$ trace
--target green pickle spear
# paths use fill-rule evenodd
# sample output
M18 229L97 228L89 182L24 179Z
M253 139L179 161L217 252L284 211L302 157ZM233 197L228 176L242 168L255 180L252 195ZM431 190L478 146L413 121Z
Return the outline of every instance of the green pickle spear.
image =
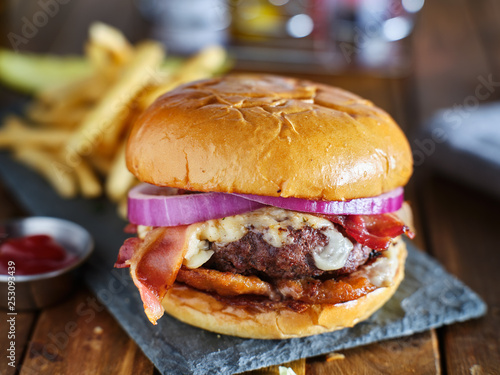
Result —
M91 64L84 57L74 56L40 55L36 54L15 52L7 49L0 49L0 82L16 90L29 94L35 94L41 90L53 86L61 85L82 78L91 74L92 70Z

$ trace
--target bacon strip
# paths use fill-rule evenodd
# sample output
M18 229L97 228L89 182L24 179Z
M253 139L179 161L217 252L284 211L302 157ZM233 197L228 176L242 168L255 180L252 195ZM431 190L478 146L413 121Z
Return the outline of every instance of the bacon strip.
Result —
M177 276L177 281L192 286L193 288L210 292L214 292L222 296L234 296L244 294L263 295L268 297L272 297L273 292L270 284L261 280L256 276L245 276L229 272L223 272L205 268L189 269L182 267Z
M278 280L277 287L280 294L284 297L311 304L332 304L341 303L357 299L378 288L371 283L367 278L358 276L351 276L349 275L340 279L331 279L324 281L313 279L287 280Z
M140 293L146 315L154 325L164 312L161 301L175 281L178 272L181 267L187 249L185 245L186 230L187 226L178 226L176 227L162 227L151 230L143 241L139 239L128 239L121 248L116 265L118 268L129 267L131 276Z
M130 267L128 262L132 257L134 253L141 245L143 241L136 237L131 237L133 238L128 238L120 248L116 263L114 265L115 268L126 268Z
M136 234L138 229L138 225L130 223L129 224L128 223L124 229L124 231L125 233Z
M370 283L367 278L358 276L347 276L336 280L332 279L324 281L311 278L307 278L296 280L290 280L286 279L278 280L274 286L255 276L246 276L209 269L188 269L183 267L178 274L177 281L199 290L210 292L214 292L223 297L231 297L247 295L265 296L272 300L292 300L312 304L333 304L345 302L357 299L378 288Z
M347 234L363 245L375 250L384 250L388 248L392 242L394 238L402 234L406 234L410 239L414 238L414 234L406 224L394 213L370 215L322 215L320 216L340 225L345 228Z

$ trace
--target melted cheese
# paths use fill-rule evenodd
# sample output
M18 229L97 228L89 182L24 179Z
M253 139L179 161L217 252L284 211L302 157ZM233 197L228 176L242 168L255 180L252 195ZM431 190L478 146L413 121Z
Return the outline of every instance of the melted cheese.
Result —
M197 268L209 260L213 253L209 248L209 242L216 242L222 245L239 240L250 230L261 232L265 241L271 245L277 247L290 243L291 239L287 236L287 232L279 228L287 229L290 225L293 229L300 229L306 226L321 230L328 238L328 245L313 254L316 266L323 270L333 270L342 268L350 252L353 248L352 243L339 232L330 221L315 216L302 213L284 210L272 207L267 207L248 213L194 224L189 227L187 233L188 249L183 264L190 268ZM378 257L376 261L354 272L365 277L374 285L378 287L385 287L391 284L397 269L398 261L394 243ZM138 238L144 239L146 235L154 227L137 225Z
M269 244L275 247L279 247L291 243L294 239L288 236L288 228L301 229L307 226L320 230L328 239L328 244L323 248L318 248L313 255L316 266L322 270L335 270L343 267L350 252L353 248L353 244L338 231L330 221L308 214L290 211L272 207L266 207L261 209L239 215L204 222L191 225L187 233L188 249L184 261L185 265L190 268L197 268L210 259L213 251L209 250L209 242L214 242L223 246L231 242L237 241L250 231L258 232L263 234L263 239Z
M154 227L150 226L137 225L137 234L140 239L144 240L148 232L152 230L153 228Z
M372 284L378 287L387 287L392 284L398 268L398 253L396 250L396 243L394 243L385 251L372 263L368 265L364 265L352 274L366 277Z

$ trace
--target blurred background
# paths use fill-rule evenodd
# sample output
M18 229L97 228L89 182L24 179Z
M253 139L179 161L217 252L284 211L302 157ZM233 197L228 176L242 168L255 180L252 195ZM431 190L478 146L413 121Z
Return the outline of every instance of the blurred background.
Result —
M96 20L115 27L133 44L145 39L156 39L166 47L167 56L190 57L209 45L222 45L227 53L227 63L221 71L246 71L285 74L337 85L369 99L390 113L409 136L416 167L429 166L494 195L500 194L500 139L498 126L492 124L500 119L499 111L493 103L500 97L500 25L500 4L492 0L310 0L135 0L126 1L110 0L105 2L93 0L47 0L31 1L9 0L0 4L0 44L4 49L20 53L64 55L84 55L90 27ZM4 72L0 92L3 108L19 103L19 98L30 98L34 90L20 90L7 79L10 71ZM18 64L4 58L2 66Z
M3 47L21 51L62 54L82 54L90 24L97 20L119 28L132 43L147 38L158 39L167 46L169 54L190 55L204 46L212 44L223 44L234 59L233 70L270 72L306 77L339 85L366 97L391 113L405 130L421 125L438 109L461 104L468 95L474 95L479 77L497 79L500 62L499 26L500 8L496 1L410 0L132 0L125 1L67 0L45 0L33 1L7 0L0 3L0 42ZM494 90L485 101L492 101L500 96L498 90Z
M339 86L369 99L392 115L406 133L413 151L415 173L405 193L414 210L417 230L416 244L433 255L450 271L479 293L489 305L488 315L480 321L448 327L426 334L419 344L401 344L406 348L429 345L428 362L438 373L478 373L484 365L484 373L495 373L500 360L498 341L500 326L498 227L500 182L500 2L495 0L107 0L0 0L0 116L16 113L18 117L4 117L0 130L0 148L7 148L20 160L47 177L62 196L107 196L122 207L128 187L134 184L125 168L123 142L130 124L161 90L170 89L186 81L224 73L246 71L290 75ZM73 165L60 164L58 152L86 127L93 126L88 113L106 114L104 102L113 110L113 100L122 99L109 88L135 89L124 113L114 113L115 130L110 145L83 147L84 160ZM10 185L13 196L36 194L36 189L19 194L21 183L9 178L12 169L5 167L0 187L0 219L20 212L14 208L7 212L11 199L6 187ZM151 82L140 81L141 66L155 79ZM138 43L147 39L158 41L139 50ZM57 174L46 166L58 166ZM143 82L135 88L132 79ZM82 185L77 189L70 177ZM73 184L62 189L62 181ZM214 45L223 46L218 49L206 49ZM103 23L91 30L96 21Z

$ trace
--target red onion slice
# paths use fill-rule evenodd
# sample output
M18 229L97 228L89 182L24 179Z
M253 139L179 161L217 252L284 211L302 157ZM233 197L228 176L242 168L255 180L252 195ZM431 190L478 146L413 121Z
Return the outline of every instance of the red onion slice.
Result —
M312 200L303 199L290 197L291 198L263 196L244 194L233 194L233 195L260 203L294 211L314 213L342 215L365 215L389 213L397 210L401 208L404 199L403 192L403 188L399 187L391 191L375 197L354 199L346 201L334 201Z
M128 217L130 222L134 224L152 226L175 226L195 223L218 218L235 215L257 209L264 206L260 203L250 200L241 198L231 194L219 193L202 193L178 195L178 190L173 188L159 187L148 184L140 184L130 190L128 197Z

